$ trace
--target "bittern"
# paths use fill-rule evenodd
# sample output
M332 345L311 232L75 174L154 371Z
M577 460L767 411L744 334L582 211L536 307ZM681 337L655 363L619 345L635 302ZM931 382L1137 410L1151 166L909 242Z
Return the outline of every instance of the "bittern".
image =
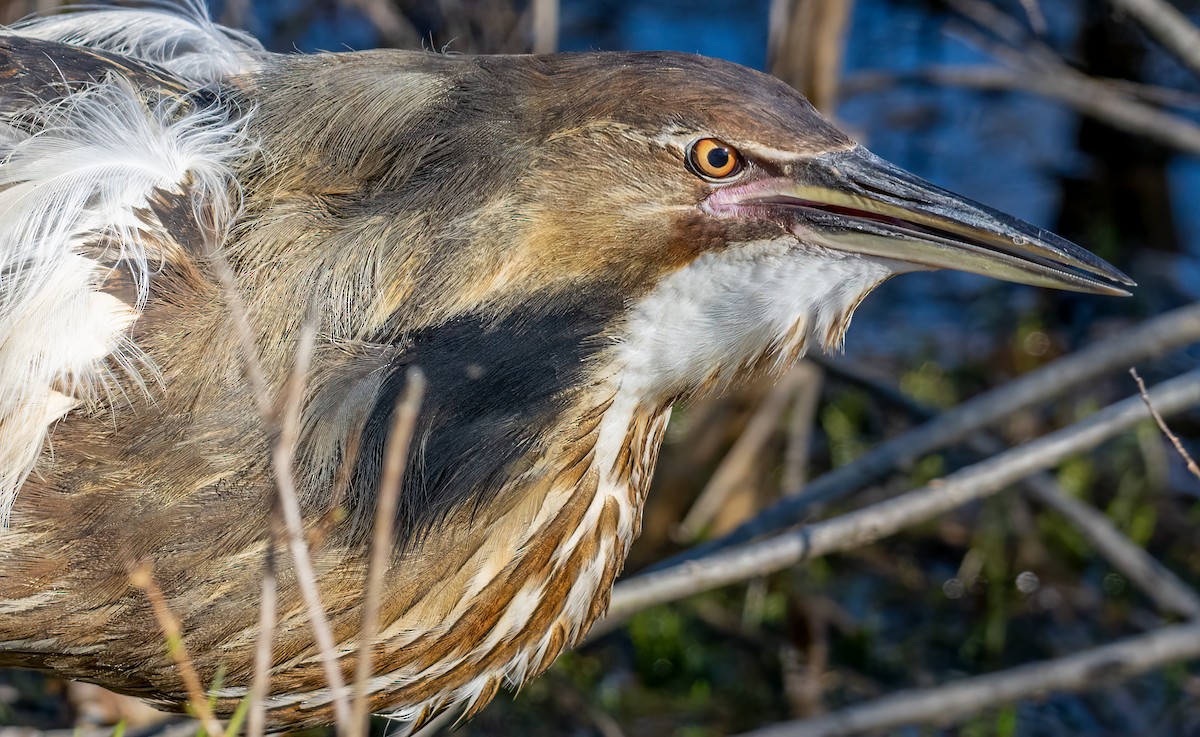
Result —
M318 331L301 408L294 476L308 527L328 522L314 551L319 590L347 674L356 660L367 552L388 432L411 366L428 377L399 502L369 685L371 710L419 720L455 704L475 712L497 693L541 673L601 615L633 538L672 405L750 376L783 371L808 348L838 346L858 302L892 274L946 267L1028 284L1123 295L1130 279L1065 239L938 188L874 156L821 117L801 96L776 79L731 63L673 52L473 56L404 51L278 55L186 8L81 11L27 22L2 34L0 194L0 491L6 524L0 535L0 665L45 669L179 709L188 696L145 593L130 585L130 569L147 560L203 682L223 673L215 706L227 714L248 691L256 646L264 553L272 537L271 429L258 410L237 328L241 303L272 395L286 385L306 323ZM328 723L333 701L289 559L282 553L267 709L276 728ZM346 467L346 492L336 500L337 475Z

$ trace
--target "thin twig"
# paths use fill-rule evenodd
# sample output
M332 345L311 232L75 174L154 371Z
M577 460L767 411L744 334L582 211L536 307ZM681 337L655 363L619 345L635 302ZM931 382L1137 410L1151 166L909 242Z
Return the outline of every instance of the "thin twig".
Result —
M190 706L211 737L223 737L225 731L212 712L208 699L183 640L180 623L168 605L164 595L154 579L150 562L143 562L130 572L130 582L145 593L166 640L169 653L188 693Z
M1145 419L1149 414L1137 396L1109 406L1082 421L902 495L804 528L668 568L640 575L615 586L607 621L593 630L602 632L638 610L777 571L824 554L860 547L972 501L997 493L1012 483L1061 462L1064 458L1090 449ZM1152 395L1161 412L1171 414L1200 404L1200 369L1175 378L1156 387Z
M974 677L927 689L901 691L867 703L813 719L774 725L748 733L742 737L845 737L866 732L889 731L904 725L917 724L946 725L989 708L1052 691L1072 691L1093 688L1102 683L1131 677L1167 664L1200 657L1200 621L1170 626L1053 660L1025 664L997 673Z
M268 421L268 427L274 423L275 411L257 348L257 343L249 317L249 312L238 288L236 277L230 264L223 254L214 247L210 251L210 265L220 284L243 358L243 370L250 385L252 397L256 403L261 417Z
M303 388L315 341L315 329L310 323L302 330L293 371L288 383L279 423L279 436L271 452L280 509L283 515L288 544L296 574L296 581L304 598L330 690L333 696L333 705L339 732L349 734L350 727L348 707L343 676L337 661L335 643L322 602L305 535L293 468L293 461L299 434Z
M801 520L814 505L835 500L888 476L898 468L909 467L923 456L956 443L971 433L1112 371L1200 340L1200 304L1193 304L1144 322L971 399L941 414L936 419L877 446L852 463L836 469L809 483L803 493L788 497L767 508L726 536L693 548L656 565L652 570L660 570L792 525Z
M254 667L249 697L251 701L247 725L247 737L262 737L265 732L265 701L269 690L270 672L273 659L272 652L272 644L277 615L277 574L276 549L277 535L272 524L264 559L264 566Z
M1200 30L1181 12L1163 0L1109 0L1110 4L1136 19L1169 50L1195 73L1200 74Z
M1130 373L1137 384L1140 395L1162 433L1168 438L1184 461L1189 472L1200 479L1200 468L1178 438L1170 429L1161 415L1155 408L1146 390L1145 384L1135 368L1131 368Z
M354 685L354 700L351 720L354 730L346 737L365 736L368 731L368 688L384 578L393 549L392 532L409 452L418 414L424 395L426 384L422 371L414 367L408 370L406 391L394 410L392 425L387 439L384 463L377 501L367 572Z
M983 0L946 0L947 4L963 18L970 21L982 32L991 37L999 39L1002 47L979 38L976 42L986 51L995 55L998 51L1017 51L1020 55L1020 62L1024 65L1060 64L1060 58L1055 50L1038 37L1030 35L1025 26L1013 16L1003 11L994 4Z

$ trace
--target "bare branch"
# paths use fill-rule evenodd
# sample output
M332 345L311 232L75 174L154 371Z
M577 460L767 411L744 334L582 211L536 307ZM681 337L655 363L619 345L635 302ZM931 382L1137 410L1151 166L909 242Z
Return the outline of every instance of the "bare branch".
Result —
M949 86L959 86L982 90L1022 91L1047 97L1063 103L1081 113L1119 129L1154 140L1164 145L1194 154L1200 154L1200 127L1187 119L1142 102L1138 98L1188 100L1187 94L1091 78L1060 64L1013 69L993 67L936 66L909 73L860 74L847 82L847 94L877 87L886 80L911 80Z
M802 494L788 497L769 507L723 538L698 546L655 566L652 570L660 570L795 524L813 505L835 500L888 476L896 469L910 466L924 455L959 442L971 433L1109 372L1167 352L1200 339L1200 303L1175 310L1130 328L967 401L919 427L878 445L851 464L838 468L811 482Z
M344 737L365 736L368 731L368 684L377 629L384 578L393 549L392 533L400 492L418 412L425 392L426 382L420 370L414 367L408 370L406 391L394 410L393 420L387 440L384 463L376 507L365 587L364 600L358 645L358 657L356 665L352 719L353 731Z
M1119 531L1106 516L1089 505L1068 495L1048 476L1039 474L1025 481L1034 499L1056 511L1078 528L1099 553L1141 590L1162 610L1192 618L1200 618L1200 596L1169 569Z
M1200 74L1200 30L1180 11L1163 0L1109 0L1110 4L1136 19L1168 49L1195 73Z
M747 733L742 737L840 737L916 724L949 724L985 709L1052 691L1089 689L1102 682L1128 678L1164 665L1200 656L1200 621L1166 627L1083 652L1047 661L1031 663L993 674L983 675L928 689L902 691L867 703L817 718L775 725Z
M992 3L984 0L946 0L948 6L965 19L969 20L981 31L1000 40L1004 46L999 47L980 38L975 41L988 52L994 54L1003 50L1019 50L1021 64L1059 64L1059 56L1055 50L1038 38L1031 36L1025 26L1018 20Z
M939 84L988 89L1018 90L1040 95L1065 103L1078 112L1117 128L1193 154L1200 154L1200 127L1187 119L1139 101L1148 96L1164 97L1167 93L1149 88L1143 90L1146 94L1133 94L1129 83L1092 78L1063 63L1054 50L1029 35L1019 22L991 4L977 0L947 0L954 9L977 26L982 33L964 32L969 40L1010 68L937 67L900 75ZM1116 6L1128 5L1166 7L1160 0L1109 0ZM1180 15L1183 24L1167 23L1171 28L1197 29ZM1190 41L1192 55L1200 57L1200 42ZM1000 38L1000 43L992 43L988 37ZM860 78L855 85L862 89Z
M1161 415L1155 408L1146 390L1145 384L1135 368L1131 368L1130 373L1137 384L1140 395L1160 430L1169 440L1184 461L1188 470L1198 479L1200 479L1200 468L1178 438L1170 429Z
M901 83L915 83L961 87L984 91L1027 91L1028 86L1020 72L993 64L971 65L934 65L912 70L894 71L875 70L856 72L842 81L842 95L846 97L889 90ZM1093 82L1131 99L1153 105L1191 109L1200 107L1200 95L1188 91L1106 77L1091 77Z
M1022 481L1022 485L1034 499L1057 512L1078 528L1097 551L1139 588L1163 611L1191 618L1200 618L1200 595L1144 549L1119 531L1106 516L1085 503L1066 494L1050 474L1038 473ZM922 420L929 420L936 416L936 411L919 403L890 386L881 383L845 362L835 362L826 367L830 372L849 380ZM984 458L995 456L1006 449L1005 445L992 434L981 431L967 438L967 445Z
M783 569L818 556L860 547L969 502L998 492L1010 484L1053 465L1071 455L1085 451L1143 421L1149 414L1139 398L1133 397L1107 407L1084 420L900 496L763 541L712 554L701 561L687 562L632 578L615 586L608 617L601 632L638 610ZM1200 404L1200 369L1163 383L1151 393L1159 410L1169 414Z

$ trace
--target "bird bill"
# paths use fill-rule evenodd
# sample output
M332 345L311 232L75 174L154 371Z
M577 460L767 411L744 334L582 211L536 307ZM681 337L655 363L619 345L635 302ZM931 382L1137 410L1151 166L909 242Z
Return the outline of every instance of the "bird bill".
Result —
M793 230L800 239L838 250L886 259L922 269L953 269L1019 283L1090 293L1127 296L1135 281L1084 249L1052 233L931 184L879 158L860 146L803 160L792 164L791 176L772 179L740 198L742 203L782 207L793 220Z

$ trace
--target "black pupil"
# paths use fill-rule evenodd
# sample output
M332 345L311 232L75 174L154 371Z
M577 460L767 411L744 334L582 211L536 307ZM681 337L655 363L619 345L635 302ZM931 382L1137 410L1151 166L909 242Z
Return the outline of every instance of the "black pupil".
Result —
M720 170L725 168L728 164L730 160L730 154L728 150L724 148L717 147L710 150L707 154L707 162L712 169Z

